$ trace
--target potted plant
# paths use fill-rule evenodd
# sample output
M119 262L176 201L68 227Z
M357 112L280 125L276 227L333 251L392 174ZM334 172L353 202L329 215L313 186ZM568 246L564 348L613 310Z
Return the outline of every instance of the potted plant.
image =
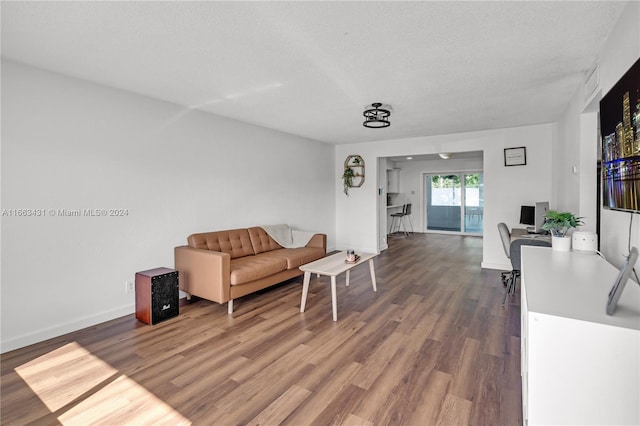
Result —
M344 192L348 197L348 189L352 187L354 174L353 170L349 167L345 167L342 177L343 181L344 188Z
M577 217L573 214L569 212L560 212L552 210L549 210L545 216L545 222L542 227L543 230L551 231L552 237L552 249L558 251L569 251L571 246L571 241L570 237L566 235L569 229L574 228L583 224L581 217Z

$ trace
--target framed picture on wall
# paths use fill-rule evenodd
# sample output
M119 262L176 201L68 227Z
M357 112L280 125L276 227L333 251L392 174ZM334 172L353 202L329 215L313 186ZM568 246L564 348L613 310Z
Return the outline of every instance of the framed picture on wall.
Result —
M504 166L513 166L526 165L526 147L516 147L512 148L508 148L504 149Z

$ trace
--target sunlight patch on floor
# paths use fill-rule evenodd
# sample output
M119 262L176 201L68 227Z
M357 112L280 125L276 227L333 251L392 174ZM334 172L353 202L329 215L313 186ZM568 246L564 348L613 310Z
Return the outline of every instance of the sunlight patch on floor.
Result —
M61 423L67 425L106 424L110 425L121 424L150 425L191 425L190 421L137 383L125 375L121 375L117 379L58 417Z
M50 411L55 412L114 375L118 373L118 371L90 353L76 342L72 342L18 367L15 370L47 407Z
M52 413L60 411L58 419L63 424L160 424L187 425L191 422L143 387L88 351L76 342L72 342L37 358L14 369Z

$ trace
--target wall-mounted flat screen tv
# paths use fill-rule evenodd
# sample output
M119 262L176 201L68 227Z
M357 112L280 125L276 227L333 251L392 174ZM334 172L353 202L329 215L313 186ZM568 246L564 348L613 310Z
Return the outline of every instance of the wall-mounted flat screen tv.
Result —
M602 99L600 103L600 125L602 137L602 174L603 208L640 213L640 58L633 65Z

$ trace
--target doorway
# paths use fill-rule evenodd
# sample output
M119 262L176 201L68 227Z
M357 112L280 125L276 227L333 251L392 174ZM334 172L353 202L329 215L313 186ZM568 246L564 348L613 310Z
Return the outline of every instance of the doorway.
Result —
M425 227L428 232L455 233L459 234L482 235L483 229L483 174L479 172L460 172L454 173L424 174L425 201Z

